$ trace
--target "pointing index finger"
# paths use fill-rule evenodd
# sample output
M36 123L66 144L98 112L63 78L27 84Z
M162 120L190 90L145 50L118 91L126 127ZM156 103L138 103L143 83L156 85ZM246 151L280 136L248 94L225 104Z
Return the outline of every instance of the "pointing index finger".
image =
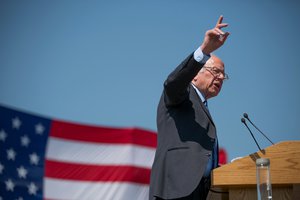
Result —
M223 20L223 16L221 15L218 20L216 26L217 26L222 23Z

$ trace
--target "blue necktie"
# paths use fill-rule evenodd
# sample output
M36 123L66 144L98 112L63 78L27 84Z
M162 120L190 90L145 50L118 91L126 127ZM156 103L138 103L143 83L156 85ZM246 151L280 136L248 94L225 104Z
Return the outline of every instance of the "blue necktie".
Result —
M218 143L217 138L216 138L214 146L212 153L212 154L209 159L208 162L206 169L204 173L204 177L209 177L210 175L211 170L217 167L218 165ZM208 112L209 111L207 101L205 101L207 100L203 101L203 103L207 108Z
M208 107L207 100L206 100L204 101L203 102L203 103L207 108L208 111Z

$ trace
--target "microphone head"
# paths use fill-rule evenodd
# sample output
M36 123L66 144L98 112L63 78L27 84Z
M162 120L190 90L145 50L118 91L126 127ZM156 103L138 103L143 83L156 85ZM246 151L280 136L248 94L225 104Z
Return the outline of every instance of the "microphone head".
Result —
M244 118L241 118L241 122L243 123L247 123L246 122Z
M246 113L245 113L242 115L246 118L248 118L248 114Z

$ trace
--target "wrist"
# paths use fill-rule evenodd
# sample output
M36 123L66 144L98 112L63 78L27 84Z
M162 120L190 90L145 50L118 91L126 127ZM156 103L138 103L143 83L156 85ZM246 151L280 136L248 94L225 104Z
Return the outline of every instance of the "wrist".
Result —
M208 57L210 55L211 51L208 49L210 48L208 48L203 45L201 45L200 48L202 50L203 54L207 55Z
M201 47L199 47L194 53L194 59L198 62L204 65L209 58L210 58L210 54L206 54L206 53L202 51Z

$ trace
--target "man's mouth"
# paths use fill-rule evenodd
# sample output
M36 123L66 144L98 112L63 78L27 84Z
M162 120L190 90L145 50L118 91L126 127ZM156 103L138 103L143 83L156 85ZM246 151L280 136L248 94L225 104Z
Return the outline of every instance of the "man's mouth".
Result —
M221 87L221 83L215 82L217 83L213 83L214 87L215 86L219 91Z

